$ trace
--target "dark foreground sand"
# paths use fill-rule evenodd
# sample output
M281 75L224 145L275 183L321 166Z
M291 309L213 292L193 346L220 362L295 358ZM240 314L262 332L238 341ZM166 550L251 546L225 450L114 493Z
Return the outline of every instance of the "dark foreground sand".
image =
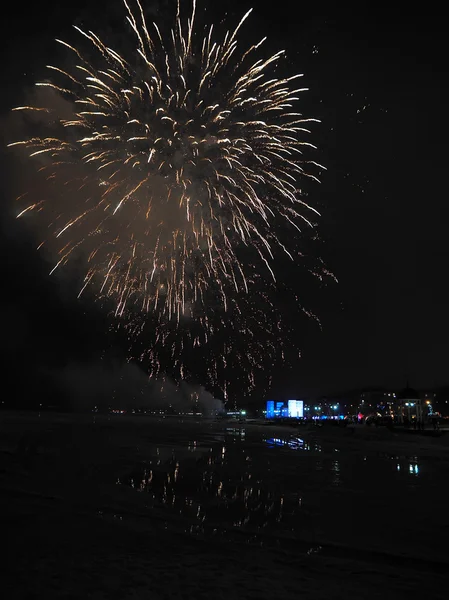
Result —
M424 593L429 598L447 598L449 563L449 518L441 513L448 484L449 447L444 440L400 439L381 433L347 435L339 431L306 432L303 437L310 440L309 467L298 454L290 452L288 460L278 462L258 442L266 432L275 437L288 434L254 426L246 426L245 460L253 461L256 478L258 465L270 462L273 473L266 480L266 485L285 484L293 491L295 473L301 472L305 499L318 499L303 519L301 533L287 538L267 528L256 535L246 535L244 530L230 527L196 529L190 534L190 520L148 503L148 495L116 483L117 477L125 477L130 465L144 462L156 440L174 446L181 439L198 439L201 430L212 445L219 444L226 425L162 422L133 418L111 419L86 416L31 415L0 413L0 468L1 538L3 543L2 598L51 599L55 598L132 599L204 599L239 598L252 599L415 598ZM380 505L373 487L365 492L355 479L337 485L309 486L308 477L313 479L317 463L325 466L334 452L344 459L365 461L383 452L406 456L427 457L422 469L435 484L428 490L403 479L404 493L382 492ZM378 509L389 527L376 524ZM317 459L318 443L324 458ZM331 515L333 505L337 515Z

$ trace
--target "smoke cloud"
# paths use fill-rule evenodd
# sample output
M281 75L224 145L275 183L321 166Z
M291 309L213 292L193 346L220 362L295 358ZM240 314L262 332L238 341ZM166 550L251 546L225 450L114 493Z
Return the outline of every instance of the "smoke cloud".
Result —
M166 376L156 380L150 379L146 373L136 365L132 363L106 365L99 363L92 365L86 365L79 363L71 363L56 375L60 386L68 396L71 408L78 410L89 410L96 406L101 411L109 408L126 410L137 409L172 409L177 412L196 410L208 416L216 414L224 410L224 404L201 386L182 382L178 386Z

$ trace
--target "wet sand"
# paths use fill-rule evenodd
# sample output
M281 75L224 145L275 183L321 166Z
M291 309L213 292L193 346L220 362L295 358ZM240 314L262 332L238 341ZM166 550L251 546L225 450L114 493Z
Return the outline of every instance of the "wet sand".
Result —
M446 513L445 491L449 470L449 440L396 435L382 430L359 430L353 435L342 429L302 430L251 425L151 419L144 417L113 417L0 413L0 481L1 529L6 548L2 579L5 598L185 599L202 598L408 598L424 592L431 598L447 598L449 517Z

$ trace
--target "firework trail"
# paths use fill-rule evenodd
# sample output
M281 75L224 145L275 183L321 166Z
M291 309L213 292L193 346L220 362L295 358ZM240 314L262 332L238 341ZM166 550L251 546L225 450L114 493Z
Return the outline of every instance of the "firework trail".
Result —
M46 160L40 171L59 192L28 203L18 216L37 211L46 224L48 235L43 242L59 252L53 272L81 253L87 265L81 293L92 284L100 297L113 299L116 312L133 336L148 327L155 331L154 340L145 353L156 375L161 365L161 353L168 351L183 376L183 353L208 343L212 336L222 340L221 351L213 356L206 370L212 382L221 379L216 356L225 370L237 335L245 339L248 385L253 385L253 368L262 365L282 327L269 298L272 289L276 289L275 259L279 252L296 261L290 241L313 222L314 209L306 204L297 183L304 177L315 178L308 170L314 163L303 159L308 121L294 108L303 89L296 85L299 75L280 80L272 73L284 52L262 59L258 52L265 39L241 52L238 43L238 33L251 11L242 18L235 29L216 41L213 28L196 29L196 0L189 18L184 22L178 0L175 27L165 36L156 23L147 23L142 3L124 1L128 24L135 43L125 56L102 41L95 33L75 27L84 42L80 49L57 39L71 55L70 69L47 66L54 78L37 84L68 100L74 108L68 117L44 106L22 106L13 110L36 113L52 122L51 136L39 135L9 145L26 147L30 156ZM286 240L277 235L281 224L286 225Z

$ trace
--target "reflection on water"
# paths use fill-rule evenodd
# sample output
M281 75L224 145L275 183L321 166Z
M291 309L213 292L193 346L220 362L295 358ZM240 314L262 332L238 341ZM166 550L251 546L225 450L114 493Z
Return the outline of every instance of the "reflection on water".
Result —
M410 474L417 475L419 474L419 468L417 464L410 464L409 466L409 470Z
M310 525L310 515L320 510L332 489L380 489L402 481L408 486L416 486L421 472L418 457L385 455L373 456L345 454L331 447L327 451L313 441L306 441L294 435L282 437L255 438L243 428L229 428L224 431L211 433L198 439L186 440L183 445L173 439L174 447L162 444L153 446L143 463L116 482L124 484L145 495L145 506L166 519L168 511L190 533L243 531L252 535L264 531L296 538Z
M233 437L245 438L246 432L244 428L238 429L240 428L227 428L225 432L229 435L235 436Z
M287 438L268 438L263 441L270 447L285 447L289 448L293 450L316 451L321 452L321 447L317 444L310 444L306 443L303 439L296 437L291 437Z
M338 486L339 486L341 482L340 477L340 461L336 460L332 462L331 470L332 472L332 481L333 485Z
M403 471L415 476L418 476L420 471L419 466L417 462L410 462L407 464L402 464L398 462L396 466L396 470L399 472Z
M302 499L297 492L287 494L267 488L262 481L263 474L254 469L250 449L240 442L245 436L244 430L228 430L226 444L203 448L195 441L187 443L187 448L170 449L157 446L143 468L131 474L129 478L123 480L117 479L117 484L123 483L148 496L148 508L172 511L187 520L189 531L199 533L209 526L212 530L243 527L248 530L257 530L273 527L287 531L293 531L295 517L301 509Z
M420 469L419 460L417 456L408 456L386 455L382 455L386 458L390 459L396 463L396 472L416 476L420 475Z

